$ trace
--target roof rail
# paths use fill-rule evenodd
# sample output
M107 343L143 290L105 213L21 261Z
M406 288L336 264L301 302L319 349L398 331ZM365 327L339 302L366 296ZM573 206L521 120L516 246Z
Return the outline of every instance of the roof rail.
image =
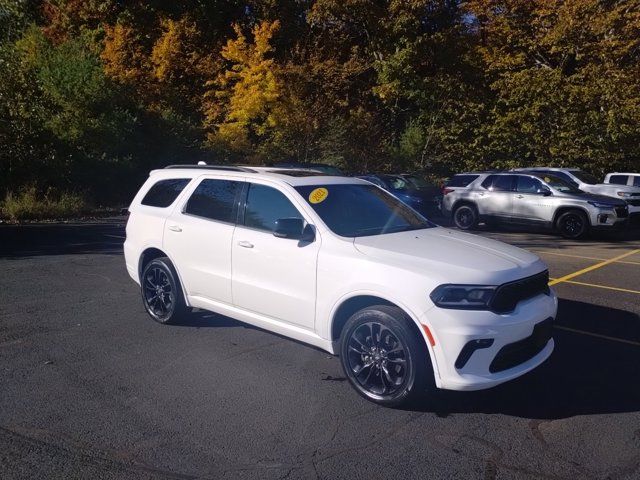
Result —
M235 171L250 172L254 173L257 171L247 167L236 166L230 165L203 165L199 164L195 165L191 164L176 164L163 167L166 169L172 169L189 168L209 170Z

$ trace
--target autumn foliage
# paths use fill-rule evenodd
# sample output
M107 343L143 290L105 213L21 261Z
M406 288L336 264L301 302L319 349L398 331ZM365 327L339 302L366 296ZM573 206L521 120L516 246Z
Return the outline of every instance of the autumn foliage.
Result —
M0 196L23 187L75 192L99 203L125 202L150 169L171 163L230 162L261 164L285 160L328 162L352 172L368 170L422 171L439 177L462 170L547 164L580 166L598 175L615 170L640 170L640 3L635 0L281 0L150 1L0 0Z

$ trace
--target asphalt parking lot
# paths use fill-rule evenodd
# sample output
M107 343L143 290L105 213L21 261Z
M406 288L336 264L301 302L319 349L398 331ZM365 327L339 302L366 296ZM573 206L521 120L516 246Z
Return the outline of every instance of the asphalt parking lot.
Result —
M602 236L582 241L563 240L554 235L512 230L482 230L477 232L537 252L549 265L553 285L561 299L555 332L556 350L548 362L526 376L491 390L471 393L440 392L433 403L416 410L389 410L364 401L344 380L338 359L313 348L214 314L195 313L189 323L165 327L151 321L144 312L136 286L127 276L122 255L124 218L115 218L89 224L0 226L0 478L190 479L195 478L358 478L591 479L640 479L640 235L637 230L624 236Z

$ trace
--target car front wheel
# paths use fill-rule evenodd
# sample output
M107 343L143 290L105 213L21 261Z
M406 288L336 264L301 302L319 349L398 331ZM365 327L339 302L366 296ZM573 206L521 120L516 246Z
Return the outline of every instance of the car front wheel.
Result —
M429 391L435 389L429 354L422 338L409 327L410 319L397 307L379 305L365 308L357 312L347 321L341 336L340 357L343 369L347 378L358 393L372 402L385 406L394 407L413 403Z
M174 268L170 260L164 256L153 260L146 265L141 276L141 290L144 307L149 315L156 321L163 324L168 324L177 322L187 311L179 281Z
M588 231L589 225L587 217L582 211L576 210L571 210L561 214L558 218L556 225L559 232L563 237L571 239L576 239L584 237Z

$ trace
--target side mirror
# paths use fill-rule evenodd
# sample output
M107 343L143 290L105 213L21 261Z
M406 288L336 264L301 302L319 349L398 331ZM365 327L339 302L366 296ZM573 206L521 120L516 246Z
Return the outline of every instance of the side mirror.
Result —
M315 238L315 234L311 225L305 225L305 221L300 218L282 218L275 221L275 228L273 232L274 236L281 238L293 239L305 242L312 242Z
M547 187L542 187L542 188L538 190L538 193L544 196L551 196L552 194L551 190Z

